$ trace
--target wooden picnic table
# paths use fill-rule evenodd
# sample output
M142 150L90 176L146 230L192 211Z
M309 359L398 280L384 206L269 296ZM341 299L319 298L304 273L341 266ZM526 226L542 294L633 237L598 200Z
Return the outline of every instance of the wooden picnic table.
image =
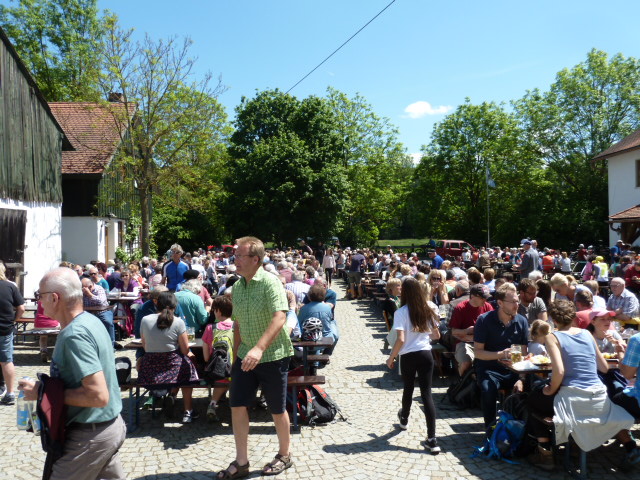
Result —
M329 337L323 337L317 341L308 341L302 340L296 341L292 341L292 345L295 347L299 347L302 349L303 359L303 369L305 375L309 375L310 371L309 360L309 350L313 349L313 350L321 348L327 348L333 345L334 343L333 339Z

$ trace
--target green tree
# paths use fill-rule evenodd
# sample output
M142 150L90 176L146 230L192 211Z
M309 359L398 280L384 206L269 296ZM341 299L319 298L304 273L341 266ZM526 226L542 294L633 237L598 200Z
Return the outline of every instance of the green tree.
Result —
M405 201L406 193L412 173L412 164L403 146L397 139L398 131L386 118L381 118L374 113L370 104L360 95L350 98L345 94L330 87L327 93L328 101L337 118L338 133L344 140L343 162L347 172L348 182L344 187L348 196L348 201L342 227L339 236L343 244L358 245L372 245L379 237L381 231L398 227Z
M424 155L415 171L414 182L408 202L408 207L419 235L438 237L460 238L476 244L484 244L487 240L487 196L489 193L491 244L515 242L517 236L522 234L518 229L523 208L529 208L528 194L534 192L540 169L539 161L530 152L515 117L494 103L471 104L468 100L434 127L431 143L423 148ZM487 188L487 170L496 184L495 188ZM531 229L533 225L522 225L523 228Z
M267 90L256 94L252 100L244 98L236 110L235 131L231 138L230 153L232 157L224 183L226 197L223 212L228 229L235 237L250 234L256 235L266 241L274 241L280 244L293 244L297 238L309 236L324 239L336 234L345 205L345 189L346 177L343 162L344 142L336 127L336 118L326 99L312 96L301 101L278 90Z
M97 6L97 0L19 0L16 7L0 5L0 25L12 41L21 58L35 79L47 101L96 101L100 98L99 78L101 70L99 47L105 33L107 24L114 21L116 17L108 11L100 12Z
M640 126L640 64L637 59L619 54L609 57L605 52L594 49L588 53L586 61L558 73L555 81L547 92L532 90L514 104L519 119L539 157L546 162L545 178L552 198L540 205L539 214L546 219L546 233L554 244L569 246L581 241L587 242L606 241L607 235L607 170L606 162L592 163L592 158Z
M105 70L101 85L104 92L119 92L126 109L121 109L125 114L118 119L125 153L116 159L122 167L132 170L140 202L141 232L141 244L144 255L149 255L151 236L151 213L153 196L160 190L185 188L194 184L208 161L212 161L212 151L225 142L228 131L226 115L216 96L224 90L220 82L212 82L212 74L205 74L200 81L192 80L196 60L188 55L192 40L174 38L154 40L148 34L139 43L132 40L132 30L122 31L114 21L109 24L101 52ZM185 194L172 199L166 199L177 208L193 209L194 205Z

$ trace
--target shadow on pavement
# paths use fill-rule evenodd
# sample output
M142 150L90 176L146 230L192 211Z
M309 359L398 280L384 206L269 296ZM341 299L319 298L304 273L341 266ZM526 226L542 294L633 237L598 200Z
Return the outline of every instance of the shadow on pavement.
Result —
M404 447L390 444L388 440L402 432L401 430L393 428L395 429L381 436L376 434L370 433L371 440L359 442L340 444L326 445L322 448L325 452L330 453L353 454L355 452L380 452L385 451L398 450L410 453L421 453L425 450Z

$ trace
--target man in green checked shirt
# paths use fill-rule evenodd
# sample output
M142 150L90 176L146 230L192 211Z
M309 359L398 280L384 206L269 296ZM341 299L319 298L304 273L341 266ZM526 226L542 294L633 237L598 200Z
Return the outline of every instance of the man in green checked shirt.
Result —
M289 417L286 408L286 394L289 357L293 355L293 348L288 334L285 329L286 313L289 308L284 288L278 278L261 267L265 252L263 242L254 237L244 237L236 240L235 265L242 278L234 284L232 292L234 328L234 361L231 374L230 401L233 429L236 446L236 458L226 469L218 472L216 479L234 479L249 476L248 443L249 423L248 408L255 399L258 386L262 384L262 391L273 417L279 444L279 453L262 470L262 475L277 475L291 466Z

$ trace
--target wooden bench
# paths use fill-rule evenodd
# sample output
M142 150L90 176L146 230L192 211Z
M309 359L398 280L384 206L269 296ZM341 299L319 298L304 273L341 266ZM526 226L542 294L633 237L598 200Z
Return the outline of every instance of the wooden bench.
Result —
M145 384L139 384L136 379L132 379L127 383L119 385L121 391L129 391L129 431L134 432L139 424L139 411L141 407L141 403L148 394L155 390L171 390L177 388L205 388L209 389L219 387L228 387L231 382L220 381L212 384L206 383L170 384L159 384L155 385ZM155 416L155 405L152 408L152 416Z
M15 321L15 325L17 332L25 331L27 327L27 326L35 324L34 323L35 319L33 318L27 318L23 317Z
M315 362L328 363L330 360L330 355L326 354L320 354L316 355L308 355L306 359L310 362Z
M142 399L153 390L169 390L186 387L191 388L205 388L209 389L219 387L229 387L231 382L225 381L220 381L212 384L206 383L182 384L169 384L147 385L139 384L135 378L124 384L120 384L120 391L129 391L129 431L133 432L139 427L139 415ZM325 376L308 376L292 376L288 377L287 387L292 389L292 399L297 399L299 388L315 385L321 385L325 384ZM298 420L297 402L293 401L293 429L299 429ZM142 394L139 392L143 390Z

